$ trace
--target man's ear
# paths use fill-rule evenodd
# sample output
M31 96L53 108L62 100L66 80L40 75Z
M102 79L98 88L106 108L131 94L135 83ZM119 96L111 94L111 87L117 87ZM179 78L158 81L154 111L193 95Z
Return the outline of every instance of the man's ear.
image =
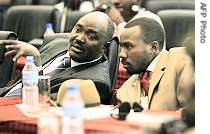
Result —
M113 42L117 42L115 43L119 44L119 40L117 36L116 36L114 37L110 40L111 41L105 42L107 43L103 46L104 52L106 55L107 57L109 55L110 47L110 45L113 45Z
M104 45L102 50L103 54L108 55L109 51L110 42L106 42L105 45Z
M157 42L159 41L153 41L151 44L151 51L157 53L159 53L160 47L159 43Z
M104 49L108 49L110 45L110 42L106 42L104 46Z

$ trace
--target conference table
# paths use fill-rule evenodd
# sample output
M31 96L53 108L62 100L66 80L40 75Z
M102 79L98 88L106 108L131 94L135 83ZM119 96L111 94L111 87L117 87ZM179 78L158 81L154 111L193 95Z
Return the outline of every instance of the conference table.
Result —
M38 132L38 124L39 118L35 117L31 117L24 114L22 110L17 106L22 104L20 97L9 97L5 98L1 97L0 100L0 133L3 134L37 134ZM120 134L135 133L139 133L142 129L143 131L144 127L138 124L133 123L128 121L124 121L118 120L104 114L98 114L98 113L106 111L107 107L100 107L98 108L94 108L95 110L92 110L93 108L86 109L95 113L90 114L90 116L97 116L94 118L85 118L84 121L84 129L86 134L91 134L104 133L109 134L116 133ZM158 115L168 115L172 116L176 118L180 118L180 113L173 111L143 111L146 113L150 115L155 115L161 117ZM63 127L60 124L59 122L58 127L59 129ZM87 114L89 117L88 113Z

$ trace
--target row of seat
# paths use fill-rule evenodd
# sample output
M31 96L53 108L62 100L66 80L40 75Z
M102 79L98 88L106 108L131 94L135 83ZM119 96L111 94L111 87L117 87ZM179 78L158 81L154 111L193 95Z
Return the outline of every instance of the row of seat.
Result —
M53 28L55 32L59 33L60 31L61 15L56 9L51 6L33 6L27 5L29 6L16 6L12 7L7 11L6 16L2 30L7 31L14 31L18 36L19 40L25 41L29 41L35 38L43 38L44 30L45 32L46 23L51 22L53 23ZM166 31L166 48L168 49L175 46L179 46L179 42L182 40L183 34L185 34L189 28L193 26L194 28L195 20L195 10L179 9L170 9L166 10L162 10L156 13L160 16ZM64 32L68 33L73 27L77 20L86 13L81 12L77 11L70 11L65 15L67 15L65 25Z
M194 27L195 23L195 10L180 10L176 9L172 10L162 10L157 13L159 15L162 20L163 24L165 28L166 34L166 48L167 50L171 48L171 47L180 46L180 41L181 43L182 39L188 31L190 29ZM22 29L8 29L8 30L13 31L16 33L17 33L17 35L13 33L14 34L4 34L7 35L11 35L6 38L0 38L3 39L15 39L18 35L19 40L23 40L24 42L24 36L21 37L21 35L24 35L24 32L25 32L27 38L30 35L31 39L35 37L42 37L42 33L35 30L40 29L45 29L46 18L45 17L42 23L39 23L43 25L35 26L35 25L33 21L36 21L36 19L30 19L30 16L28 16L29 18L28 19L24 19L27 23L32 25L28 27L26 25L25 28L23 24ZM67 21L68 28L66 29L71 29L75 23L77 21L75 20L73 21L69 18ZM69 15L75 14L73 16L79 19L80 16L79 12L74 12L76 13L69 13ZM52 11L51 13L55 10L52 8L48 8ZM35 16L38 15L39 18L41 14L37 15L39 14L35 14ZM49 13L45 13L51 15L53 15ZM23 33L22 34L21 33L20 35L21 31L22 30ZM26 30L27 28L31 30ZM20 18L23 17L25 16L21 16ZM12 20L10 21L14 21L16 20ZM34 20L31 22L29 21ZM29 34L33 33L32 35ZM18 16L17 19L19 19ZM70 22L71 24L71 25L69 24ZM40 36L37 35L40 34ZM19 22L18 20L17 23ZM57 36L59 35L54 35ZM28 40L30 39L29 37Z
M18 6L13 6L7 10L2 30L10 31L14 31L18 36L19 40L29 41L35 38L43 38L43 34L45 30L46 23L51 22L53 23L53 27L55 32L60 32L61 16L60 12L52 6L30 5L20 5ZM166 33L166 48L167 50L175 46L179 46L182 39L188 30L195 25L195 10L191 4L185 4L189 6L189 9L185 7L179 7L181 8L185 8L187 9L170 9L157 11L157 15L158 14L162 20ZM66 19L64 31L68 33L73 27L75 23L80 17L87 13L82 13L78 11L68 11L66 14ZM148 0L146 4L147 4L147 9L151 10L150 9L149 5L154 5L150 3L155 3L161 5L160 3L166 3L166 0L160 0ZM181 2L190 2L194 2L191 0L184 0ZM172 3L176 1L171 0L170 2L168 1L167 3ZM180 1L176 0L177 2ZM178 8L178 6L175 7ZM163 8L158 8L161 9Z
M17 5L53 5L60 1L61 0L5 0L5 2L0 2L0 5L6 6Z
M1 60L0 65L0 87L4 87L7 83L12 78L13 66L14 63L12 61L9 57L5 57L3 55L5 50L3 49L1 49L0 52L0 62ZM11 39L16 40L17 38L17 34L13 32L9 31L0 31L0 40L9 40ZM4 46L0 46L1 48ZM4 57L4 59L2 58Z
M154 13L156 13L161 10L170 9L186 9L195 10L195 0L143 0L143 6L147 9L153 12Z
M53 24L53 28L56 33L60 33L61 21L61 14L54 6L34 5L16 5L18 6L13 6L8 9L5 15L3 25L1 30L8 31L14 31L18 36L19 40L26 41L26 42L30 41L35 38L43 38L43 35L45 31L46 25L49 22ZM76 11L71 11L69 10L66 14L66 20L65 25L64 32L70 32L73 27L75 23L82 15L86 14L87 13Z
M165 10L161 10L157 12L157 14L161 19L163 23L164 29L165 27L166 37L166 49L169 50L170 48L180 46L182 41L185 36L189 31L194 29L195 25L195 10L183 9L169 9Z
M185 34L191 29L195 27L195 0L143 0L143 6L148 10L152 12L157 14L161 19L166 32L166 49L168 50L173 47L180 46L181 41L182 41Z

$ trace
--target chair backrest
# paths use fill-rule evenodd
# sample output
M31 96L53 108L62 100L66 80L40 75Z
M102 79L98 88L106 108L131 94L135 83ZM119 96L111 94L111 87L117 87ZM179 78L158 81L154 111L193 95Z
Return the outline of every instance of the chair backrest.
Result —
M10 6L11 1L9 0L2 0L4 1L0 0L1 1L0 4L0 30L2 30L4 19L5 13L11 5Z
M4 19L3 14L4 13L0 12L0 31L2 28Z
M37 5L53 5L57 3L59 1L57 0L32 0L32 4Z
M53 34L45 36L44 39L43 43L40 49L39 49L41 53L43 50L43 49L45 46L47 44L53 40L58 39L56 38L67 39L69 38L69 33L55 33L57 34Z
M11 31L0 31L0 40L10 40L8 39L16 40L17 38L17 34L15 32Z
M10 4L11 2L11 5L52 5L56 4L59 0L11 0Z
M172 9L191 9L191 10L195 9L195 0L146 0L145 3L145 7L146 9L155 13L159 11L159 10Z
M163 23L164 29L165 27L166 37L166 48L167 50L173 47L179 46L182 44L180 44L183 39L184 38L186 33L193 27L194 27L195 23L195 10L188 10L176 9L172 10L173 9L169 10L162 10L157 13L161 19Z
M71 31L76 23L80 18L86 14L87 14L87 12L73 11L71 11L69 10L66 15L66 20L65 25L64 32L69 32L67 33L71 32Z
M27 5L32 4L32 0L11 0L10 4L13 5Z
M120 49L119 40L117 37L114 37L110 42L109 47L108 45L108 50L107 54L109 66L109 71L111 84L111 88L113 91L117 77L117 75L119 64L119 53Z
M6 86L6 85L10 80L13 70L13 62L11 58L9 57L4 57L4 59L1 59L0 68L0 87L2 87ZM17 37L16 33L9 31L0 31L0 40L17 39ZM0 49L0 53L3 54L4 54L5 50L4 49ZM4 48L4 46L0 46L2 48ZM4 45L5 44L0 44L0 45Z
M30 5L19 5L17 6L13 6L8 9L5 16L5 20L3 26L3 30L13 31L17 33L19 40L25 41L29 41L35 38L42 38L46 28L46 24L50 22L53 24L53 28L55 32L59 32L60 30L60 21L61 16L58 10L52 6Z

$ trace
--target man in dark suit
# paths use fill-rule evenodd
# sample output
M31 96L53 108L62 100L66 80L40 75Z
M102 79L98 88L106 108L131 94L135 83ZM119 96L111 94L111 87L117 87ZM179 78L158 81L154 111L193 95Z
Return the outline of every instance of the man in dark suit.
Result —
M110 82L108 66L107 59L105 56L105 44L111 40L114 30L114 25L110 18L105 14L101 12L91 12L80 18L74 27L70 34L68 46L62 45L53 46L53 43L45 45L42 49L42 54L33 46L27 43L19 41L5 41L6 47L7 51L6 56L10 55L14 56L13 61L16 61L17 58L23 55L33 55L35 58L37 67L42 65L43 74L47 74L51 75L51 93L57 93L58 89L62 82L69 79L89 79L93 81L98 91L102 103L106 104L109 102L110 94ZM70 56L70 61L71 65L58 72L55 71L62 62ZM1 93L3 94L6 92L7 94L9 96L17 94L17 91L8 94L8 90ZM21 91L19 88L19 92Z

